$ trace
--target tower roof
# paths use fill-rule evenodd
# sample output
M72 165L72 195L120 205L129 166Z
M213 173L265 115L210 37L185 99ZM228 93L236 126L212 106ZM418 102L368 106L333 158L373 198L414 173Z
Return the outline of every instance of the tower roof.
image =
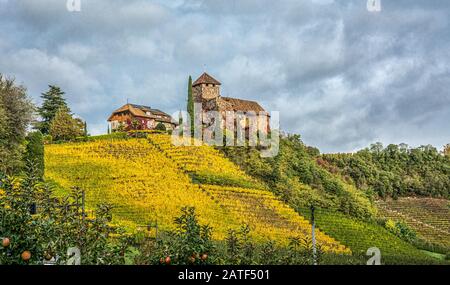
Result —
M205 72L193 83L193 86L196 86L202 84L208 84L221 85L221 83Z

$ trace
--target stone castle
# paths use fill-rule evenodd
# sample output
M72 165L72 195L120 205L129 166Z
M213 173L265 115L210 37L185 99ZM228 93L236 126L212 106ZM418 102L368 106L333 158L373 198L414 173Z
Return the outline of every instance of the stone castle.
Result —
M257 115L258 129L266 133L270 130L269 123L270 116L257 102L253 101L221 96L220 91L221 83L207 73L203 73L192 85L192 91L194 103L201 104L203 112L212 111L218 111L222 116L222 125L226 127L225 117L227 113L235 113L237 112L245 114L248 118ZM248 119L238 121L242 128L248 129ZM236 126L236 119L234 123Z

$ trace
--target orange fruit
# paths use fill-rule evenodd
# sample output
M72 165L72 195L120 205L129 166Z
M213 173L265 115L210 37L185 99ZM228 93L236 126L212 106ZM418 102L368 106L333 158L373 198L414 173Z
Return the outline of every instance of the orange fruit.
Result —
M2 246L4 247L8 247L10 244L10 239L6 237L7 238L3 238L2 241Z
M31 255L30 251L24 251L21 255L22 260L26 262L30 260L31 259Z

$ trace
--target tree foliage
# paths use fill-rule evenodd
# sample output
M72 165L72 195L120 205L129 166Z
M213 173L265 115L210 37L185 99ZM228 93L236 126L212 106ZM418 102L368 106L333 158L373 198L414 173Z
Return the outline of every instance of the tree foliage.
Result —
M159 131L161 131L165 132L166 130L166 126L162 123L161 122L157 124L155 129Z
M49 90L46 92L41 94L41 98L43 99L43 103L41 107L37 109L42 121L37 123L36 128L41 131L42 134L46 135L50 133L51 122L55 117L57 113L60 109L64 108L70 111L64 97L64 92L57 86L49 85Z
M448 157L450 157L450 144L446 144L448 145L444 146L443 154Z
M338 176L320 167L319 150L308 147L302 143L299 135L293 135L285 138L281 138L279 154L275 157L271 158L261 158L259 151L255 148L243 147L230 147L222 149L226 156L236 163L249 174L266 183L269 187L273 191L285 201L295 208L313 205L328 208L332 208L353 216L363 218L368 218L374 216L375 210L367 195L359 191L354 187L344 181Z
M77 137L84 135L84 124L82 120L73 117L68 108L62 107L56 114L50 125L50 134L55 141L69 141L74 139Z
M111 224L110 205L99 205L94 215L87 217L83 216L81 200L81 190L75 188L72 194L63 199L56 198L50 185L39 182L32 167L24 178L10 177L4 177L0 179L0 227L0 237L9 239L10 245L0 247L0 265L19 264L42 264L44 260L48 261L52 260L57 264L65 264L68 259L67 250L72 247L78 247L81 252L81 263L97 265L104 264L125 264L124 255L129 245L129 237L119 228ZM22 255L25 251L30 254L30 260L23 260ZM29 209L35 205L38 213L34 214Z
M191 122L191 132L193 135L194 131L194 119L195 121L194 112L194 102L192 90L192 78L193 77L189 76L188 85L188 92L187 109L187 113L189 114Z
M39 180L42 180L44 175L44 137L40 131L36 131L28 134L27 139L25 161L26 165L30 168L34 167L36 170L36 175Z
M10 174L21 169L23 167L22 158L24 151L24 144L27 128L31 122L34 114L34 107L27 95L25 87L17 85L13 79L4 78L0 73L0 172L8 173Z
M369 147L354 154L328 154L322 156L325 162L324 167L328 169L336 172L346 179L350 181L359 189L369 193L375 193L382 197L394 197L418 195L419 196L444 197L446 198L450 197L450 157L443 155L435 148L429 145L416 148L410 148L405 144L397 145L391 144L384 148L379 142Z

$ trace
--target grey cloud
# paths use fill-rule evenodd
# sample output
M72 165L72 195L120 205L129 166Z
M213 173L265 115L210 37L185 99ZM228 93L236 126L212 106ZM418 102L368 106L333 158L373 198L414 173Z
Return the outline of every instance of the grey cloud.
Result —
M257 100L269 110L281 110L281 123L284 130L300 133L306 143L317 146L325 151L352 151L378 140L387 143L433 144L438 147L450 141L450 130L446 124L450 119L450 62L450 2L442 1L383 1L382 13L368 13L365 1L299 0L183 0L169 1L117 0L82 0L82 13L70 13L65 11L65 0L17 1L0 1L0 52L5 55L0 58L0 72L13 75L28 87L32 96L38 101L39 93L45 91L47 84L58 83L65 89L75 112L89 121L91 133L105 132L108 113L128 100L161 108L171 113L185 108L187 75L198 76L205 69L221 81L224 95Z

